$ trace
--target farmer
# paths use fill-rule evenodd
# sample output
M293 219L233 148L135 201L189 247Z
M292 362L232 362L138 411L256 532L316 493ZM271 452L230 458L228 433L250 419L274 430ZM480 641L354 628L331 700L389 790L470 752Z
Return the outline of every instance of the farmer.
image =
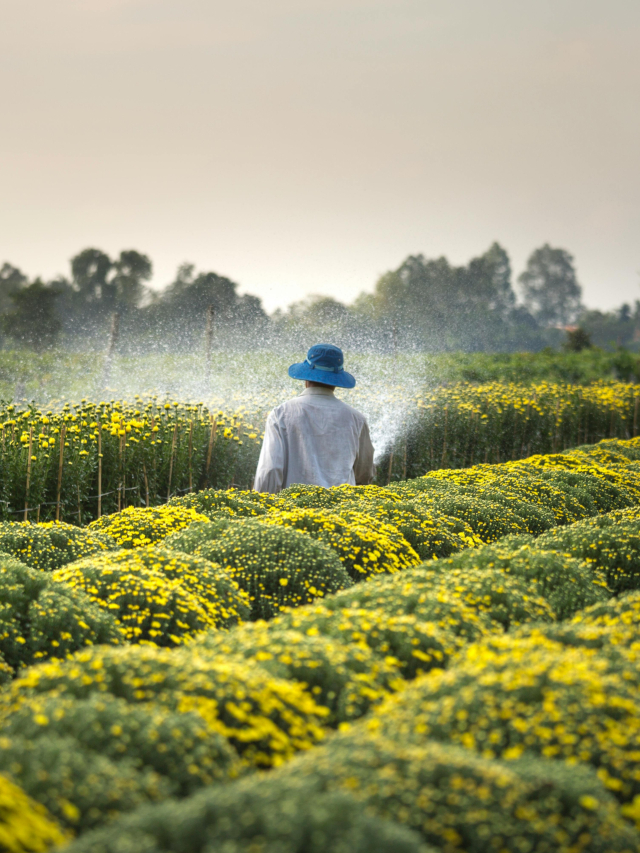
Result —
M292 484L311 484L326 487L348 484L354 485L369 484L375 476L373 449L365 416L334 396L335 387L351 389L357 384L355 378L343 369L343 353L338 347L328 344L318 344L311 347L304 362L291 365L288 371L290 377L305 381L305 388L299 396L278 406L269 415L253 488L259 492L276 493Z

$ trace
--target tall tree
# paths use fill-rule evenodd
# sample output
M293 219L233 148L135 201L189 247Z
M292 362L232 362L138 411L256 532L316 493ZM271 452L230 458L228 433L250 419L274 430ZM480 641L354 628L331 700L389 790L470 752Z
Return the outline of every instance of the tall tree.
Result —
M134 250L122 250L118 259L113 265L115 273L111 282L115 289L115 299L118 309L138 308L145 294L144 283L152 277L152 264L149 257Z
M55 343L61 328L61 323L57 316L55 303L59 293L38 279L30 285L23 287L10 296L14 309L3 317L3 323L7 334L20 344L39 352L52 347Z
M549 326L559 325L563 326L573 322L577 317L582 307L581 302L582 290L578 282L571 254L564 249L552 248L548 243L533 252L528 260L526 269L519 277L525 304L532 314L542 325Z
M21 270L5 262L0 269L0 313L4 314L12 305L11 296L28 283L27 276L22 273Z
M87 248L71 259L71 268L73 284L78 294L79 301L82 305L112 309L115 302L115 289L108 279L113 266L112 262L107 254L97 248Z

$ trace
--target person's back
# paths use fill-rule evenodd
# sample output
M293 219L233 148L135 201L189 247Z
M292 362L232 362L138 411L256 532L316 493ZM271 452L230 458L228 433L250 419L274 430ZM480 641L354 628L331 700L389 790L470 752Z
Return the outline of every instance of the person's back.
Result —
M304 363L290 366L289 373L293 378L304 379L307 386L300 396L278 406L269 415L254 484L254 490L274 493L294 483L319 485L325 487L347 484L366 484L371 482L375 474L373 452L366 420L362 414L334 396L334 386L352 388L356 380L342 369L342 351L327 344L311 348Z

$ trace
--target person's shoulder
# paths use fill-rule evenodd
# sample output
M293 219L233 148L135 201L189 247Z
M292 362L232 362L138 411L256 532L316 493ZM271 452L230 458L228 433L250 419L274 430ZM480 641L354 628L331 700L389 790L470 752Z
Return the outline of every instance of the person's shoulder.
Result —
M349 412L356 421L366 422L366 418L364 414L357 409L347 403L343 400L339 400L338 398L335 398L337 402Z

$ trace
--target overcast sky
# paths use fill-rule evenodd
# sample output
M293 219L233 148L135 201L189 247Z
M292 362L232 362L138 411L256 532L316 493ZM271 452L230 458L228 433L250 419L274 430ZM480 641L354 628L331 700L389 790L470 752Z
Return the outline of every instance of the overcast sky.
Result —
M0 0L0 255L34 277L67 273L70 256L91 245L113 254L130 247L151 255L156 288L168 283L183 260L230 277L272 309L312 293L328 293L346 301L373 287L377 276L416 252L462 264L497 240L509 251L517 275L534 248L548 241L573 253L588 305L606 308L640 297L640 0L258 0Z

